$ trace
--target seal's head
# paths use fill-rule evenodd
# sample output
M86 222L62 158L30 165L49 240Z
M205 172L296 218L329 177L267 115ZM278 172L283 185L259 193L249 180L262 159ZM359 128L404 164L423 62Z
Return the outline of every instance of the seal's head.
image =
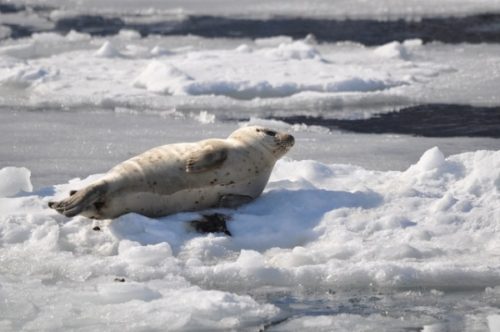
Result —
M233 139L252 145L261 147L272 154L277 160L288 152L294 144L295 141L293 136L289 134L258 126L249 126L247 127L243 127L233 132L229 137L229 139Z

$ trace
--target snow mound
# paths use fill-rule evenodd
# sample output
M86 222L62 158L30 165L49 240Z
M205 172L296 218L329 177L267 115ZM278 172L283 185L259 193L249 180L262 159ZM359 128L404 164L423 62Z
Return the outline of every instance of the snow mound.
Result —
M161 56L173 54L171 52L164 48L158 45L156 45L150 50L150 54L153 56Z
M192 78L174 66L156 61L152 61L147 66L135 80L133 83L134 87L144 88L154 92L158 92L172 94L185 94L185 83L192 81Z
M314 47L303 41L296 41L289 43L282 43L276 48L270 49L267 53L268 56L270 56L288 60L292 59L297 60L311 59L320 60L322 59L320 53Z
M22 168L12 167L8 167L0 169L0 197L5 197L12 196L20 192L30 192L34 189L30 181L31 172L27 168L21 167Z
M68 219L49 209L46 203L55 196L60 198L83 183L77 180L35 194L1 199L0 234L0 294L5 301L0 303L0 321L11 330L35 328L49 330L68 327L86 329L113 321L116 329L160 329L166 325L177 330L258 328L280 317L280 312L275 306L257 301L244 293L273 288L314 292L319 290L392 289L468 289L500 286L498 255L500 208L500 151L477 151L444 158L437 147L423 153L419 161L404 172L388 172L372 171L350 165L328 165L309 160L298 161L282 160L278 162L264 194L254 202L232 212L232 219L228 224L232 237L219 234L199 235L186 227L186 221L196 218L198 213L183 213L158 219L129 214L112 221L97 223L102 231L93 231L88 219L77 217ZM385 320L375 314L368 317L346 315L347 321L341 316L291 319L282 328L294 330L311 329L325 330L332 326L367 329L373 320ZM1 194L8 197L20 189L30 191L29 170L8 168L0 171ZM30 298L19 297L19 293L30 293ZM488 323L495 325L497 320L493 316Z
M445 158L443 154L438 147L433 147L424 153L416 164L409 168L408 172L415 171L421 171L423 172L433 170L439 168L445 164Z
M120 52L115 48L111 42L107 41L103 42L105 43L93 54L97 57L108 58L113 58L122 56Z
M420 47L422 45L422 41L419 39L412 40L408 40L402 43L397 41L391 42L387 44L378 47L374 49L374 53L382 57L397 59L406 60L410 60L411 56L411 51L416 48Z
M185 57L160 62L156 60L150 62L134 81L134 87L146 89L151 92L176 95L208 96L213 95L230 97L236 99L275 98L284 97L306 92L326 93L379 91L403 84L395 80L389 75L371 70L365 70L358 68L342 68L338 65L325 63L316 49L302 41L283 43L276 47L253 50L247 45L241 45L233 50L219 51L205 51L191 52ZM318 78L318 72L323 72L322 76Z

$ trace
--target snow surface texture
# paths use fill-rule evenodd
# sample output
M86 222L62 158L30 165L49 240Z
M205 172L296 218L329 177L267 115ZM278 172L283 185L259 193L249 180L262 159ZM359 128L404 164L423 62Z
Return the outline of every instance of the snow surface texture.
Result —
M1 331L82 329L91 330L104 326L110 331L225 329L255 329L282 318L282 313L277 307L243 294L270 287L308 292L323 290L388 289L437 289L441 291L489 287L488 292L496 294L500 282L499 247L500 151L478 151L445 158L438 148L432 148L423 154L419 161L404 171L371 171L356 166L337 164L328 165L313 161L282 160L278 162L264 194L254 202L234 211L228 225L233 237L217 234L199 235L187 228L186 221L196 218L197 213L184 213L158 219L129 214L112 221L98 224L102 231L93 231L91 221L82 217L67 219L46 207L49 200L66 196L69 190L79 188L100 175L94 175L84 180L78 179L33 193L0 198L0 297L0 327ZM328 330L332 328L366 330L370 327L402 324L398 317L371 315L342 314L337 316L299 317L276 326L277 330ZM29 171L10 168L0 170L1 196L11 196L14 191L29 191ZM498 315L490 315L483 323L498 327ZM430 318L428 324L436 323L436 318Z
M30 38L6 41L0 45L0 104L9 107L53 108L57 109L98 107L108 109L123 107L164 111L169 108L209 111L225 117L249 117L241 109L252 110L253 114L266 116L270 109L300 110L301 114L322 115L333 117L364 117L374 112L392 111L394 107L419 103L463 103L477 105L495 105L500 103L498 91L500 66L497 57L500 45L462 45L458 48L437 43L425 45L419 40L391 43L377 47L367 47L352 43L344 43L316 45L311 39L296 40L286 37L250 40L208 39L196 37L165 37L151 36L141 39L134 31L123 31L116 36L105 39L71 31L65 36L52 33L35 34Z

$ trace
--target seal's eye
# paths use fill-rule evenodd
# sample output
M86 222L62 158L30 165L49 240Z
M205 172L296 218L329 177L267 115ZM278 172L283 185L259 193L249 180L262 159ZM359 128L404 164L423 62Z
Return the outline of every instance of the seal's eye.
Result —
M263 130L265 134L273 137L276 136L277 133L275 131L269 130Z
M264 132L266 135L274 137L277 135L277 132L273 131L274 130L262 129L256 129L256 132Z

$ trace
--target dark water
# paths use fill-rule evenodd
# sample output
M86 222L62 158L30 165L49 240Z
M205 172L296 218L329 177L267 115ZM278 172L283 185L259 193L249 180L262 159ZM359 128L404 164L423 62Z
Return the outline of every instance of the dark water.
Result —
M455 136L500 138L500 107L476 107L468 105L438 104L429 104L409 107L390 113L385 113L366 119L353 120L335 119L327 119L319 117L296 116L283 118L275 118L292 124L301 123L326 127L332 129L338 129L360 133L373 133L377 134L386 133L405 134L429 137L455 137Z
M122 29L128 29L138 31L143 37L151 34L166 35L185 35L190 34L204 37L259 38L286 35L295 38L303 38L309 34L313 34L320 42L354 41L367 45L378 45L393 41L400 41L417 38L421 39L425 42L438 41L446 43L500 43L500 14L487 14L456 17L425 18L418 21L397 20L387 21L371 20L367 19L355 20L322 19L291 17L275 17L271 19L258 19L236 18L217 16L188 16L183 19L165 17L163 21L152 23L130 23L119 17L91 15L82 15L51 21L49 14L54 8L39 6L33 6L27 7L10 3L0 3L0 13L8 13L28 11L39 15L40 19L47 21L53 27L43 30L49 32L67 33L71 30L102 36L117 34ZM15 24L6 24L12 31L11 38L19 38L31 35L36 29L22 22Z
M295 38L302 38L311 33L320 41L328 42L353 41L368 45L375 45L382 44L396 40L401 41L408 39L421 38L424 42L437 41L449 43L456 43L467 42L471 43L492 42L500 42L500 15L479 15L461 18L438 18L426 19L416 22L409 22L404 20L390 21L360 20L334 20L278 17L271 20L245 19L210 16L190 16L180 22L174 21L151 24L127 24L118 18L106 18L91 16L82 16L60 20L56 24L55 31L67 32L72 29L93 34L105 35L110 34L115 34L121 29L125 28L138 31L144 36L151 34L172 35L182 35L191 34L206 37L260 38L281 35L286 35Z

